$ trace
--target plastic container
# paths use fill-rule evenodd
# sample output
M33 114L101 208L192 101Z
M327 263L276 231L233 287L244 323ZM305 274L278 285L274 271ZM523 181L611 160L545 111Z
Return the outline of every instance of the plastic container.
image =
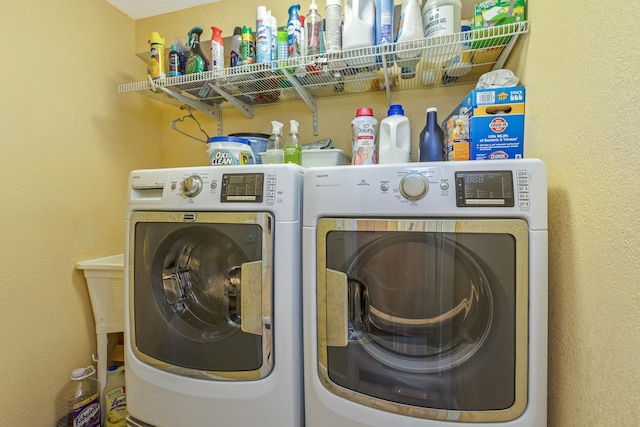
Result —
M285 61L288 57L288 36L286 30L279 30L277 34L278 51L277 56L278 61Z
M406 79L415 77L416 67L420 59L422 51L413 48L419 47L418 42L424 38L422 20L420 6L418 0L403 0L401 10L400 26L398 31L397 42L396 63L402 70L402 77Z
M222 31L219 27L211 26L212 33L211 44L211 62L212 68L215 76L222 76L224 68L224 48L222 36L221 37Z
M113 365L108 368L106 383L104 390L103 397L104 404L103 409L104 413L105 427L127 427L126 418L127 413L126 400L125 375L124 366Z
M419 149L418 153L420 162L441 161L445 160L445 154L444 135L442 130L438 123L437 112L437 108L433 107L427 108L426 124L420 134L419 145Z
M376 141L378 126L378 122L373 115L373 110L370 108L359 108L356 113L356 117L351 121L352 141L352 165L377 164Z
M79 368L72 371L70 383L69 381L57 395L57 420L56 427L101 427L101 416L100 389L98 381L90 377L96 372L94 366L89 366L85 368Z
M283 123L276 121L272 121L272 133L267 142L266 153L258 153L263 163L283 163L284 159L284 154L282 136Z
M278 33L277 18L271 14L270 9L268 12L270 16L271 34L271 60L275 62L278 58Z
M342 9L340 0L326 0L325 17L325 49L327 53L336 53L341 51L342 47Z
M165 50L165 39L161 37L157 32L152 32L149 39L150 49L150 56L147 67L147 71L150 77L155 80L160 80L166 78L164 50Z
M252 31L250 27L243 26L241 34L241 65L247 65L255 63L255 49Z
M317 55L321 53L322 23L322 18L318 10L315 0L313 0L309 7L309 11L305 18L305 33L306 55Z
M217 136L209 139L207 145L207 152L209 156L209 165L214 166L239 165L246 165L251 163L255 163L255 158L249 142L247 139L229 136Z
M284 149L284 163L294 163L300 165L302 164L302 157L301 148L300 137L298 133L298 122L294 120L290 120L290 132L287 138Z
M179 53L177 49L176 45L172 45L168 58L168 76L173 77L181 75L179 68Z
M260 63L269 62L271 59L271 21L270 16L267 12L266 6L258 6L256 12L256 31L255 35L256 55L256 63Z
M451 35L460 31L461 25L461 0L427 0L422 9L422 17L424 29L423 33L425 38ZM442 46L437 49L426 49L424 53L424 59L428 62L434 64L439 64L452 59L460 52L460 47L458 43L450 46Z
M242 27L235 27L233 35L231 39L230 46L230 67L234 67L240 65L241 59L241 55L242 31Z
M342 40L344 58L349 66L361 66L374 65L376 61L375 56L371 57L369 48L373 47L376 41L375 26L376 15L375 6L375 0L345 0L344 20L344 24ZM352 48L357 50L350 51Z
M242 138L248 140L255 158L256 163L261 163L260 159L259 154L266 151L268 142L270 135L265 134L261 133L242 132L240 133L233 133L228 136Z
M188 32L190 50L189 51L187 59L186 74L193 74L203 72L209 70L209 64L201 48L200 41L200 37L203 31L201 27L194 27Z
M389 106L388 117L384 118L380 123L378 157L379 164L402 163L406 163L411 161L411 135L410 122L408 117L404 116L404 111L401 105L396 104Z

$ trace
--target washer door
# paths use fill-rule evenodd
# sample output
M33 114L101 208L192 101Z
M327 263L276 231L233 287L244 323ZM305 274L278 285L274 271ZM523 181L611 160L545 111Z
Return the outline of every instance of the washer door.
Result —
M464 221L319 219L317 232L318 348L319 374L324 386L335 394L366 405L422 418L471 420L484 422L516 419L526 408L527 346L527 264L528 230L525 222L518 220L492 221Z
M202 213L134 212L131 218L130 240L132 257L129 288L130 304L131 346L139 360L163 370L191 377L215 379L255 379L265 377L271 370L271 327L272 323L271 302L272 218L269 214L225 213Z

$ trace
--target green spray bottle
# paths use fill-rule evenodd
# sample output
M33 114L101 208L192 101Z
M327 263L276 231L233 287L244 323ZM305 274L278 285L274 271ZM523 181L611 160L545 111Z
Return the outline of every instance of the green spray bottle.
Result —
M203 31L202 27L193 27L188 33L190 50L187 59L186 74L191 74L203 72L209 70L208 62L200 46L200 37Z

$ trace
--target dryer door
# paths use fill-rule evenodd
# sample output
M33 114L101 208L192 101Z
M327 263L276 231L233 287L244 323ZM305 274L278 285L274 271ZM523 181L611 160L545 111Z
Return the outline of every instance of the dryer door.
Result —
M319 374L325 387L337 395L370 406L422 418L470 420L483 422L512 420L521 415L527 403L528 253L528 227L522 220L489 221L479 220L459 221L320 219L317 231L318 352Z
M273 217L266 213L191 213L169 212L136 212L131 215L129 274L129 316L131 348L140 360L157 368L182 375L200 378L232 380L258 379L267 376L272 368L272 249Z

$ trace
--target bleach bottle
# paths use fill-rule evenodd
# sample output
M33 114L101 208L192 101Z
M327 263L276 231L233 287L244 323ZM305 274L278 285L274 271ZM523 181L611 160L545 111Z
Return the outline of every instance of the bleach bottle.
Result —
M442 130L438 123L437 114L437 108L433 107L429 107L427 110L426 124L421 133L420 134L418 155L419 154L419 162L440 161L445 160L445 156L444 135Z
M388 112L388 117L384 118L380 123L379 139L378 158L379 164L400 163L407 163L411 161L411 135L410 122L408 117L404 116L404 111L401 105L395 104L389 107Z
M371 48L375 45L376 38L375 27L376 13L374 0L345 0L345 11L344 24L342 40L343 54L346 61L349 66L360 66L362 67L375 64L377 58L370 55Z

